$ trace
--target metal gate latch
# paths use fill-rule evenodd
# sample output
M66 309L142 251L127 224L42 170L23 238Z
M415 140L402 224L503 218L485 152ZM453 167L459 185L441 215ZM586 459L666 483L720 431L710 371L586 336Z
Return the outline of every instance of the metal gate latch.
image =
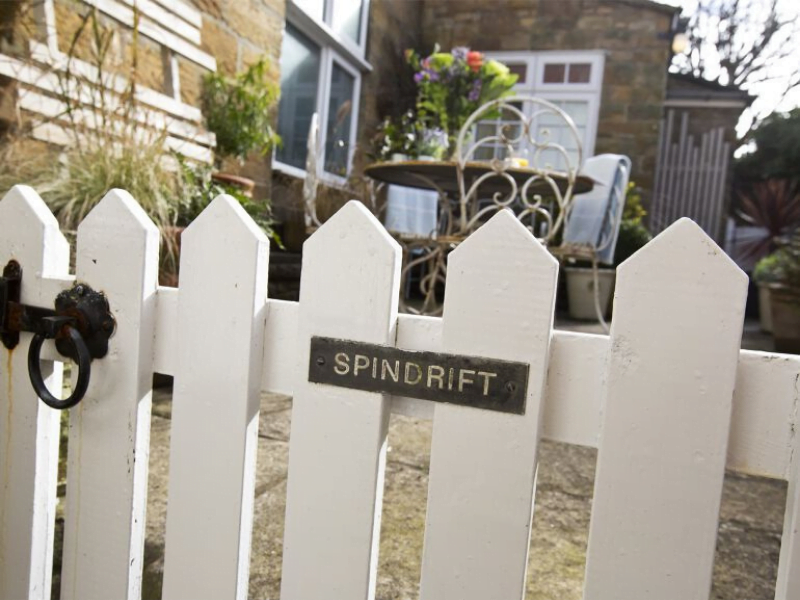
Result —
M10 350L18 345L21 331L34 333L28 352L28 369L31 382L39 398L49 406L58 409L71 408L81 401L87 391L91 372L91 363L93 359L103 358L108 352L108 341L117 326L105 295L95 291L85 284L76 284L70 289L59 293L55 300L55 309L31 306L19 303L23 270L17 261L11 260L5 265L0 282L0 337L4 346ZM40 360L41 347L46 339L55 339L55 347L60 354L75 361L78 367L78 376L71 395L63 400L56 397L46 388L41 371Z

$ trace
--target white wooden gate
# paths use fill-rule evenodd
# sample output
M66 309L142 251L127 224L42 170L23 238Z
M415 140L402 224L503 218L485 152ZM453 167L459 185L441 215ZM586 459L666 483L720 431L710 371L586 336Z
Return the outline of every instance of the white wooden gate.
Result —
M553 314L557 263L509 213L499 213L451 254L443 318L398 315L400 249L370 213L353 201L306 242L300 303L267 300L268 242L233 198L218 197L183 235L180 289L157 287L158 233L130 195L114 189L78 229L77 279L107 293L118 324L108 356L94 364L88 395L71 413L62 597L76 600L140 598L152 372L175 375L164 585L164 599L239 599L247 596L260 390L294 394L281 599L374 599L388 416L393 411L434 419L433 443L420 597L424 600L507 600L523 598L540 437L599 448L584 594L587 600L670 600L709 597L724 468L790 481L776 599L800 598L800 460L796 460L800 357L739 351L747 278L694 223L685 219L674 224L620 268L610 337L553 331ZM28 333L21 346L0 354L0 599L49 598L58 446L58 414L37 400L28 381L25 361ZM531 368L524 416L309 383L310 337L344 338L414 350L429 350L525 362ZM32 189L18 185L0 203L0 264L14 258L23 266L22 302L44 306L76 280L68 274L68 247L48 209ZM49 362L49 386L59 388L60 362Z

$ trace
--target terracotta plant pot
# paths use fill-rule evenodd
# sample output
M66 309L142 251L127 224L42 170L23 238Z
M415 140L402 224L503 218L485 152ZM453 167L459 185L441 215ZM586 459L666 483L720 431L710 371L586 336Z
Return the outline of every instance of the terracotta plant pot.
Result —
M214 172L211 176L214 181L220 184L233 187L241 191L244 196L248 198L252 198L253 193L255 186L255 182L251 179L244 177L227 173L219 172Z
M776 352L800 354L800 287L774 286L771 290L771 301L773 328L773 336Z

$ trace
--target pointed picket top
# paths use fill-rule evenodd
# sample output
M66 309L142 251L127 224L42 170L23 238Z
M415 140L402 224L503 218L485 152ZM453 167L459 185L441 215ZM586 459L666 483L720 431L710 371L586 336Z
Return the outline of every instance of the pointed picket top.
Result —
M0 440L5 468L0 471L0 558L0 598L30 598L34 600L49 598L52 567L53 527L56 502L56 472L58 461L58 413L39 401L29 382L26 362L29 334L22 334L20 344L13 353L0 345ZM69 245L59 230L57 221L38 194L31 187L19 185L12 188L0 202L0 270L11 258L21 263L24 283L21 288L21 302L42 306L52 305L53 297L44 293L43 277L66 277L69 263ZM61 389L61 364L43 362L42 366L48 389Z
M207 243L211 240L216 239L224 240L225 245L243 243L249 245L251 241L262 242L268 242L266 235L236 199L227 194L221 194L215 198L187 228L182 235L182 244L191 244L196 237L204 238L201 243Z
M120 230L129 230L133 231L140 230L153 234L158 235L158 229L144 210L128 191L116 188L109 191L103 198L89 213L78 227L78 234L79 240L83 231L88 230L95 232L104 230L110 232L110 237L118 237Z
M428 507L420 589L420 600L447 599L523 598L532 513L541 411L548 362L558 265L556 261L511 212L502 210L450 254L443 315L442 352L522 362L530 366L524 415L513 415L439 403L435 406L428 497Z
M317 251L327 254L334 252L345 252L355 251L361 253L365 251L369 256L376 255L389 257L401 254L401 248L378 220L360 201L352 200L347 203L317 230L305 243L304 253Z
M70 449L67 471L68 489L65 510L63 569L61 597L67 600L91 600L98 597L138 598L139 582L136 573L141 573L147 474L147 463L136 458L146 456L149 440L154 314L152 308L157 285L159 241L159 230L134 198L124 189L111 189L78 226L76 278L105 294L116 322L116 329L109 342L109 357L94 364L87 394L70 418ZM129 519L117 519L118 514L132 515Z
M20 253L24 251L27 255L25 261L30 261L42 267L44 276L53 270L62 270L62 261L55 263L57 257L66 255L68 261L69 244L60 231L57 220L45 203L33 188L25 185L16 185L8 191L0 202L0 228L2 232L0 248L15 258L22 260ZM41 231L38 237L43 243L31 243L31 232Z
M522 298L538 297L533 288L555 279L559 263L517 218L508 209L499 212L455 249L448 258L448 278L445 294L446 298L457 293L460 300L452 303L445 302L445 310L462 310L458 306L471 294L479 293L491 297L495 307L509 306ZM519 294L506 294L511 286L520 290ZM476 269L475 265L491 264L492 268ZM552 298L546 293L541 296L543 301L551 302ZM539 324L546 328L546 319ZM521 325L528 325L527 318Z
M176 330L178 342L173 401L163 595L164 600L185 598L222 600L246 597L255 481L259 402L267 294L269 243L267 237L233 197L220 194L184 233L181 242L181 263Z
M647 284L653 280L664 280L666 274L672 273L676 283L678 278L686 278L687 283L696 281L698 277L705 277L712 269L717 277L726 279L734 286L740 286L747 280L747 276L725 252L691 219L685 217L676 221L628 259L617 268L617 280L621 281L635 273L638 281ZM714 287L719 287L716 280Z
M330 600L370 599L374 597L389 411L389 398L378 393L320 385L307 380L311 337L324 336L385 345L394 344L400 286L401 249L362 204L352 200L328 221L304 245L297 333L297 351L290 444L281 592L282 600L304 600L321 597Z
M721 250L691 219L680 219L618 268L606 377L584 587L585 598L644 598L661 600L707 597L711 586L719 511L748 279Z
M505 209L500 211L473 233L449 255L449 265L454 266L461 260L471 260L468 258L462 259L461 255L470 255L483 253L485 245L517 245L527 256L519 258L524 261L539 260L544 264L557 266L557 261L524 225L516 218L511 210Z

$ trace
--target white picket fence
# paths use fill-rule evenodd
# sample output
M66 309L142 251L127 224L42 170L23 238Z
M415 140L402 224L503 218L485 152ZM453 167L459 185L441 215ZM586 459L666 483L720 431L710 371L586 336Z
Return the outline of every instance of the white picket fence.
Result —
M67 600L139 599L141 591L152 372L175 375L164 584L164 599L241 599L247 596L260 390L294 394L281 598L285 600L352 600L374 598L388 418L391 411L433 418L433 439L420 598L424 600L509 600L523 598L536 477L537 447L540 437L599 448L584 593L586 600L677 600L709 597L724 468L790 481L776 599L800 598L800 468L795 431L800 390L800 357L739 351L747 278L692 221L681 219L620 268L610 337L553 331L557 262L509 213L499 213L451 254L443 318L398 315L400 248L365 208L352 201L311 237L305 245L300 303L267 300L268 242L233 198L218 197L183 235L180 289L157 287L158 231L128 193L114 189L86 219L78 231L76 278L107 294L118 325L107 357L95 363L88 395L71 413L61 597ZM28 381L25 362L28 334L14 351L0 350L0 599L49 598L60 415L37 400ZM310 336L342 338L392 346L521 361L531 365L526 412L521 416L308 383ZM68 274L68 247L52 215L32 189L18 185L0 203L0 264L16 258L23 266L22 302L46 307L76 280ZM49 388L60 386L61 363L50 363Z

